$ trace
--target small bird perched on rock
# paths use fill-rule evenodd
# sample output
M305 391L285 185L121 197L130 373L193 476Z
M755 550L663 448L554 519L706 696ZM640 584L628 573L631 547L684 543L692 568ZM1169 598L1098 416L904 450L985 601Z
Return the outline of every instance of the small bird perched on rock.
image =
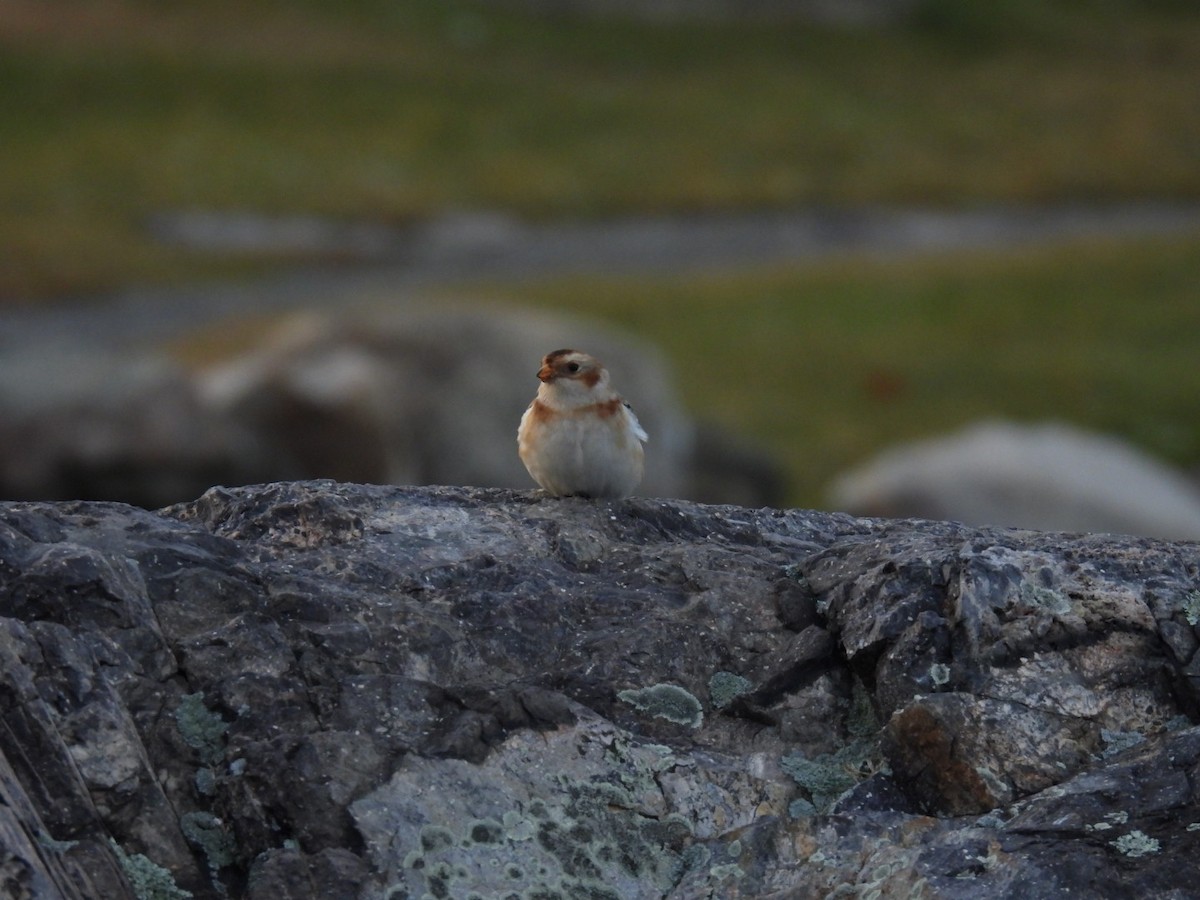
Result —
M574 495L592 498L619 498L629 496L642 479L644 456L642 443L649 439L632 410L610 386L608 370L592 355L564 348L545 355L537 375L541 383L536 396L521 419L518 434L519 456L535 482L552 495Z

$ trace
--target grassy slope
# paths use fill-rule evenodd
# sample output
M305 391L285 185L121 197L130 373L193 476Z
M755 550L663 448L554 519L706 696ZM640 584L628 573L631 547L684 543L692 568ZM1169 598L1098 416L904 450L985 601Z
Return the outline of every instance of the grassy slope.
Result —
M6 123L0 197L0 301L224 269L235 263L194 257L154 244L144 226L154 212L184 208L246 209L400 220L448 207L502 207L540 216L809 203L1039 201L1063 198L1200 197L1200 14L1117 14L1126 4L1093 0L1058 19L1017 0L1001 3L997 37L942 3L940 28L857 32L743 25L668 28L533 19L455 0L359 0L355 2L162 4L145 0L7 0L0 9L0 119Z

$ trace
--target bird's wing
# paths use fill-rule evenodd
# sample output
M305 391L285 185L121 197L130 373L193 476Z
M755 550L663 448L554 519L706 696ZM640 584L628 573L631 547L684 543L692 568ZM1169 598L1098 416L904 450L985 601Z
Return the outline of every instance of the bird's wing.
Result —
M628 420L628 422L635 436L642 442L648 442L648 435L638 420L632 408L627 402L623 404Z

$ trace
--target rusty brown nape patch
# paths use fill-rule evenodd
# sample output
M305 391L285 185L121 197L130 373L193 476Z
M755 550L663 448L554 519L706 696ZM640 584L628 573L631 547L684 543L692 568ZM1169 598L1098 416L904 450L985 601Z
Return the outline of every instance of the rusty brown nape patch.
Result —
M558 414L541 400L535 399L530 406L531 418L533 423L538 424L543 424L555 418Z
M580 410L580 412L588 412L593 411L602 418L609 418L617 414L620 410L623 402L618 398L613 399L602 403L593 404Z

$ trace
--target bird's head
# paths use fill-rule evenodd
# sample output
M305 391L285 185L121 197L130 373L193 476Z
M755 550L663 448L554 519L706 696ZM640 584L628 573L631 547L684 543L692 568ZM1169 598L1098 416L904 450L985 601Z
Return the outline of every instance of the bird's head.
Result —
M558 391L574 394L579 393L592 393L606 387L608 382L608 373L600 361L586 353L570 349L554 350L544 357L537 376L542 383Z
M542 383L538 393L541 399L555 408L569 409L607 401L616 396L610 387L608 372L600 361L585 352L569 349L552 351L544 357L537 376Z

